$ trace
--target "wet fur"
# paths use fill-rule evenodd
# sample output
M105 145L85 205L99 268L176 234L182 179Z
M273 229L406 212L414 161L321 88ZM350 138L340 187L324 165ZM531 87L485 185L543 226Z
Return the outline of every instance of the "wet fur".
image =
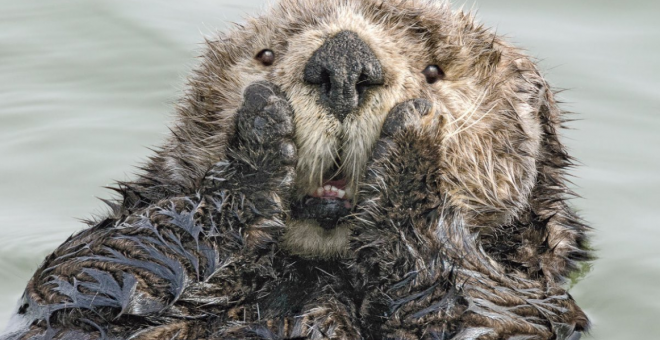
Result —
M447 3L418 1L412 2L284 0L267 13L226 34L207 41L207 49L178 108L178 119L167 142L153 156L137 181L118 184L121 200L111 203L114 211L65 242L47 258L30 281L15 319L17 329L9 339L120 338L145 339L235 338L384 339L567 339L588 328L588 320L562 285L581 262L589 259L585 226L566 203L571 194L563 178L573 162L558 138L563 119L551 90L532 62L523 54L461 12L452 12ZM382 62L386 86L371 93L357 113L339 123L317 102L318 90L302 81L302 66L326 38L343 30L356 31ZM339 155L356 197L356 211L338 230L349 235L330 242L314 222L288 221L288 204L318 186ZM444 80L428 85L420 71L428 64L437 64L447 73ZM268 68L253 58L264 47L275 51L276 63ZM254 116L275 117L266 136L252 125ZM423 100L425 105L411 105L413 99Z

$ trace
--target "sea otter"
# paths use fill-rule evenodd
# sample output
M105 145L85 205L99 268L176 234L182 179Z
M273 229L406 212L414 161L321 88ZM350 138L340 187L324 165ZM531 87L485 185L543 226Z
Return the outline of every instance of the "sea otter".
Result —
M564 287L567 276L592 257L587 246L587 227L565 202L572 194L565 184L565 171L573 163L557 136L563 120L551 89L530 59L463 12L453 12L445 2L362 0L284 0L264 14L208 42L201 63L191 77L170 136L150 160L137 180L118 184L119 200L109 202L112 211L69 239L48 256L28 284L4 339L577 339L588 326L588 319Z

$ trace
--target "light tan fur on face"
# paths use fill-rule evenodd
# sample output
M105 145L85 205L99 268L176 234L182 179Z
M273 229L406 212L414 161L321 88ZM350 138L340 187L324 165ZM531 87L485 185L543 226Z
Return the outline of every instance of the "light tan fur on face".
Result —
M385 29L376 24L367 22L357 6L338 6L334 11L319 19L319 23L298 35L291 37L288 50L280 64L276 67L274 80L281 85L289 97L295 112L296 132L299 156L297 170L299 177L297 182L300 195L313 191L322 184L323 176L326 170L333 167L336 159L340 158L342 162L340 172L342 177L347 178L352 191L356 191L359 178L362 174L370 151L380 132L380 128L390 108L406 97L405 91L400 91L405 78L411 76L399 70L411 68L406 59L400 56L401 51L396 47L396 40L380 33ZM320 95L318 86L304 83L302 71L306 63L315 51L329 38L344 30L355 32L367 43L381 62L385 78L385 86L368 94L367 98L357 111L348 116L343 123L339 122L329 110L318 103Z
M297 167L298 178L297 182L298 194L302 197L322 185L324 173L335 165L335 159L341 159L339 177L347 178L349 190L355 193L373 146L377 140L383 122L391 108L414 93L403 86L407 81L410 88L415 83L410 80L421 77L396 45L401 36L382 34L386 27L366 21L358 5L349 4L336 8L325 17L319 18L319 24L306 30L289 40L289 49L276 69L274 78L287 93L295 113L296 133L299 160ZM341 123L325 108L317 102L320 95L318 87L304 83L302 69L313 53L329 38L344 30L355 32L368 44L381 63L384 72L385 86L369 93L364 103ZM349 230L345 227L337 227L341 232L329 232L321 228L314 220L289 222L284 244L291 252L314 257L335 257L343 255L348 242Z
M284 0L266 15L252 19L243 27L217 40L208 41L209 50L196 78L190 81L195 92L189 94L180 109L184 122L173 130L177 134L185 135L200 130L199 125L224 125L232 123L234 110L241 104L243 88L256 80L267 80L279 85L287 95L294 110L298 156L296 187L299 198L321 186L325 170L332 168L336 159L341 158L340 177L346 177L352 190L356 192L372 148L378 137L383 122L392 106L409 99L423 98L433 102L436 111L445 117L444 138L436 141L443 155L437 162L443 175L444 189L454 206L461 208L472 225L491 227L505 224L525 209L537 175L536 163L542 138L539 107L554 105L551 92L531 61L519 51L476 23L471 15L452 11L448 3L437 1L323 0ZM362 105L341 123L318 101L320 89L303 81L303 70L310 57L327 39L344 30L354 31L369 46L381 63L385 77L385 85L371 89ZM195 143L171 143L175 148L167 151L166 162L173 178L196 178L200 175L185 173L205 168L203 164L223 159L226 134L186 137ZM341 243L316 229L321 227L312 222L292 221L288 226L287 245L292 252L312 254L309 250L318 245L318 256L338 256L343 252L335 246ZM440 65L447 78L429 85L421 73L427 65ZM275 63L268 68L253 58L260 50L268 48L275 52ZM180 163L180 155L194 156L194 166ZM332 242L332 250L324 247Z
M345 225L340 225L331 230L326 230L320 227L316 221L304 220L292 220L287 223L288 230L285 234L282 241L282 246L292 254L308 258L335 258L345 256L348 250L348 241L351 231L349 227Z

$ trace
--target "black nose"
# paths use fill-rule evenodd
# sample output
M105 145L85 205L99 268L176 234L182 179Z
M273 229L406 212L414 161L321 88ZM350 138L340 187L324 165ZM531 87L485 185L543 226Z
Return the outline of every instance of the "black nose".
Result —
M368 88L383 84L383 74L381 64L367 44L355 33L350 31L342 31L326 41L319 49L315 51L305 67L304 74L304 80L309 83L319 85L321 89L321 101L323 105L327 106L339 120L343 121L346 116L360 105Z

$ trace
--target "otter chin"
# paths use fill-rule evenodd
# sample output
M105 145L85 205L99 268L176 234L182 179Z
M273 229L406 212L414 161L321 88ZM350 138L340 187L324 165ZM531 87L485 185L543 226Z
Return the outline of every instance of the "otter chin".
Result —
M351 212L353 208L353 192L347 187L347 179L333 179L324 181L322 185L306 195L301 199L294 201L291 205L291 218L287 223L288 227L284 234L283 241L284 248L293 254L313 258L327 258L340 257L346 254L348 250L348 241L350 234L350 227L342 222Z

